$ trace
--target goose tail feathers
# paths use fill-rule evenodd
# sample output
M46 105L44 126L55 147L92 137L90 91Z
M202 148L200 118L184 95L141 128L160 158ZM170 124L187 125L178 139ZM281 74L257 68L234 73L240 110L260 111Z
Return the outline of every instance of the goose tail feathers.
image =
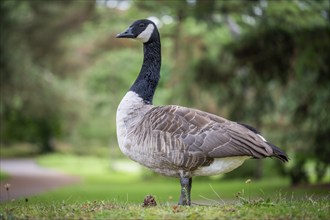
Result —
M283 162L288 162L289 159L286 153L278 147L271 143L267 142L266 143L273 149L273 153L272 157L274 157L282 161Z

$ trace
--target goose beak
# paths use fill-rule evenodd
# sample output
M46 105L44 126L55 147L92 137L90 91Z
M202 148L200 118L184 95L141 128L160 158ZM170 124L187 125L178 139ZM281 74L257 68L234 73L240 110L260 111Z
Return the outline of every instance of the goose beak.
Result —
M129 27L127 30L121 33L116 35L116 38L133 38L135 37L133 33L132 32L132 27Z

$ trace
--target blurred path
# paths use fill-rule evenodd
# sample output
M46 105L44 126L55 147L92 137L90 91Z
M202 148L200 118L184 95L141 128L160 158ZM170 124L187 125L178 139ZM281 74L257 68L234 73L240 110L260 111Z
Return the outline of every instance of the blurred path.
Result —
M8 201L8 195L5 186L8 182L10 184L9 195L10 200L14 199L23 198L43 192L44 192L67 185L76 183L80 182L80 178L78 177L68 175L48 168L44 168L39 166L33 159L0 159L0 169L10 175L10 178L0 182L0 202Z

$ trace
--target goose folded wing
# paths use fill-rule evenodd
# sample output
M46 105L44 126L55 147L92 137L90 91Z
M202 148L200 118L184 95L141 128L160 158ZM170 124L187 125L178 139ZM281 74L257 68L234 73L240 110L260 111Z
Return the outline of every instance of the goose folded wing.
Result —
M196 153L205 155L208 158L217 158L237 156L250 156L254 158L261 158L271 156L273 152L272 148L257 134L245 127L235 122L230 121L212 114L193 109L177 106L165 106L161 107L155 107L145 115L145 122L148 122L149 129L166 134L168 138L176 140L169 140L169 142L176 143L180 143L179 146L172 146L171 149L187 153ZM181 149L174 149L178 147Z

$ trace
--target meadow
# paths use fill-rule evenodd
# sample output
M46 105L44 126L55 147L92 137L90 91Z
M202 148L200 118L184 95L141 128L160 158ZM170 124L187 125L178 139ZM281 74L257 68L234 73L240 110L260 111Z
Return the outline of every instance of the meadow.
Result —
M180 207L176 205L178 199L180 187L177 179L158 176L130 161L123 159L110 160L106 157L94 156L78 156L70 154L50 154L36 157L36 161L41 165L65 172L69 174L82 177L82 181L78 184L62 188L38 195L7 202L0 205L0 219L129 219L229 219L233 218L250 219L267 219L271 218L294 219L328 219L330 206L328 186L290 187L288 179L278 177L256 181L252 179L244 179L228 180L218 176L210 178L196 178L193 183L192 200L194 204L190 207ZM154 195L158 205L154 207L141 207L146 195Z

